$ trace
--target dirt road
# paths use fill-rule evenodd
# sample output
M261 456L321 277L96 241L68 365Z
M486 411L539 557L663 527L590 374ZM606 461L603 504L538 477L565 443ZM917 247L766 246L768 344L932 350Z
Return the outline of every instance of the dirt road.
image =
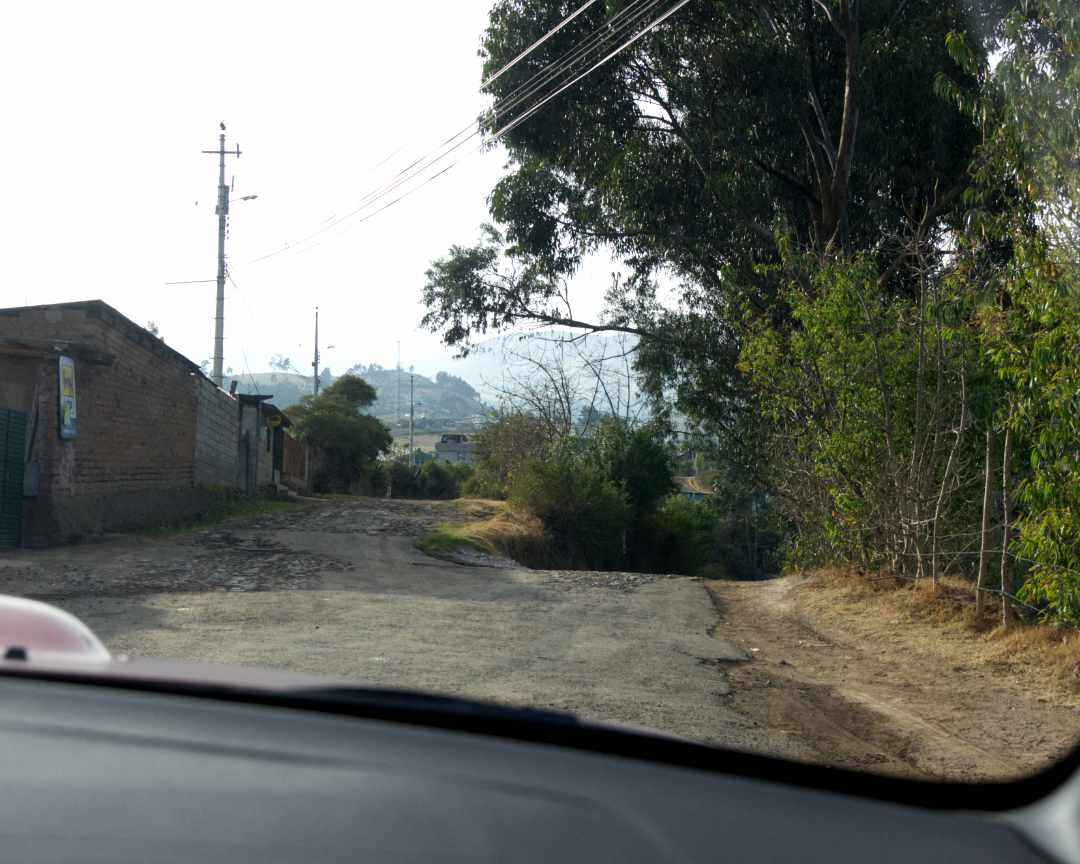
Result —
M1036 747L1031 736L985 746L977 714L961 725L948 710L948 693L881 692L879 670L856 652L806 651L797 643L841 645L817 632L790 607L789 582L715 585L684 577L463 566L430 558L414 548L415 539L437 522L457 518L452 503L353 499L328 502L164 538L124 536L84 546L0 555L0 591L47 599L85 619L114 653L284 668L358 680L573 711L585 717L641 725L720 745L890 772L966 777L1011 774L1039 765L1078 729L1076 708L1014 700L1010 716L1013 729L1047 725ZM957 690L956 672L942 685ZM862 669L851 681L848 666Z

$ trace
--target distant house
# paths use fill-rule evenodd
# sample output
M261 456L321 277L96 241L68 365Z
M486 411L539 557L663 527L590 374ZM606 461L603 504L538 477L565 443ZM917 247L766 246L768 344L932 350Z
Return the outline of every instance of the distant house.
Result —
M437 460L451 463L472 464L475 460L476 443L469 440L467 435L459 433L448 433L442 435L441 439L435 446Z

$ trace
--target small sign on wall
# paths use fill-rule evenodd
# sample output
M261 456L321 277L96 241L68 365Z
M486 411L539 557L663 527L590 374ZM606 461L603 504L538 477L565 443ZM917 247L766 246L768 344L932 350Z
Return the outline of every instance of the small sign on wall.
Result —
M77 422L75 376L75 368L72 358L65 356L60 356L58 365L59 381L59 434L62 439L71 439L77 436Z

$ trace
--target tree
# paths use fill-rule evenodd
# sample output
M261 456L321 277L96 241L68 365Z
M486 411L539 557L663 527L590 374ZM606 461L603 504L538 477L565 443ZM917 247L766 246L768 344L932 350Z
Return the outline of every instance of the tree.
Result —
M939 72L967 84L975 80L949 53L945 36L954 31L994 32L1001 4L964 0L893 2L707 0L689 5L590 76L586 86L571 87L506 135L510 172L497 183L489 202L494 225L484 226L478 244L453 247L426 272L424 325L463 351L487 331L536 322L592 332L616 331L639 336L634 362L646 392L657 402L672 400L680 411L726 441L724 452L748 467L768 461L758 449L758 395L738 367L750 321L790 322L787 286L795 279L810 291L811 261L863 254L878 273L875 291L884 297L917 297L921 286L912 264L918 246L929 270L948 255L942 233L956 224L967 164L978 141L978 126L967 113L934 92ZM487 128L502 128L528 106L513 106L514 90L601 27L626 4L595 4L494 81ZM503 0L493 8L481 48L487 77L562 20L568 10L563 3ZM576 317L566 283L586 255L602 246L620 259L629 275L611 280L607 311L598 321ZM662 304L655 281L660 272L675 277L678 302ZM923 242L906 242L917 229Z
M625 552L625 535L633 513L625 492L581 439L566 438L553 442L542 456L529 458L514 475L510 487L510 500L516 506L524 509L540 519L555 548L575 565L593 569L614 569L621 565Z
M283 354L274 354L269 361L271 368L283 372L290 372L300 374L294 365L291 358L287 355Z
M989 290L977 317L982 345L1002 385L994 421L1003 428L1001 589L1008 592L1013 575L1020 583L1019 598L1043 608L1048 616L1074 624L1080 622L1080 466L1076 447L1080 436L1080 197L1080 121L1080 24L1074 4L1065 0L1035 0L1018 5L1004 21L996 65L991 68L958 33L950 41L950 48L980 84L967 90L953 81L941 81L941 87L982 124L983 140L973 164L974 184L964 240L970 257L992 260L996 265L983 275ZM1003 595L1002 610L1007 621L1009 600Z
M371 473L376 459L391 449L392 437L388 428L375 418L359 412L375 401L375 390L358 376L344 375L316 396L306 395L299 404L286 410L299 437L317 449L319 466L315 478L316 488L351 489Z

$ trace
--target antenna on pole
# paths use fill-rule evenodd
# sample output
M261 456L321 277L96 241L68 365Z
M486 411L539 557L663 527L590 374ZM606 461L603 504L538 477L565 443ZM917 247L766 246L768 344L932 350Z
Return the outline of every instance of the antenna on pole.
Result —
M225 150L225 124L220 122L219 146L217 150L200 151L205 154L217 155L219 159L218 203L215 212L218 217L218 249L214 352L212 379L217 386L223 386L223 356L224 286L226 276L225 253L225 245L229 200L229 188L225 183L225 159L226 155L238 157L242 154L237 144L234 152Z

